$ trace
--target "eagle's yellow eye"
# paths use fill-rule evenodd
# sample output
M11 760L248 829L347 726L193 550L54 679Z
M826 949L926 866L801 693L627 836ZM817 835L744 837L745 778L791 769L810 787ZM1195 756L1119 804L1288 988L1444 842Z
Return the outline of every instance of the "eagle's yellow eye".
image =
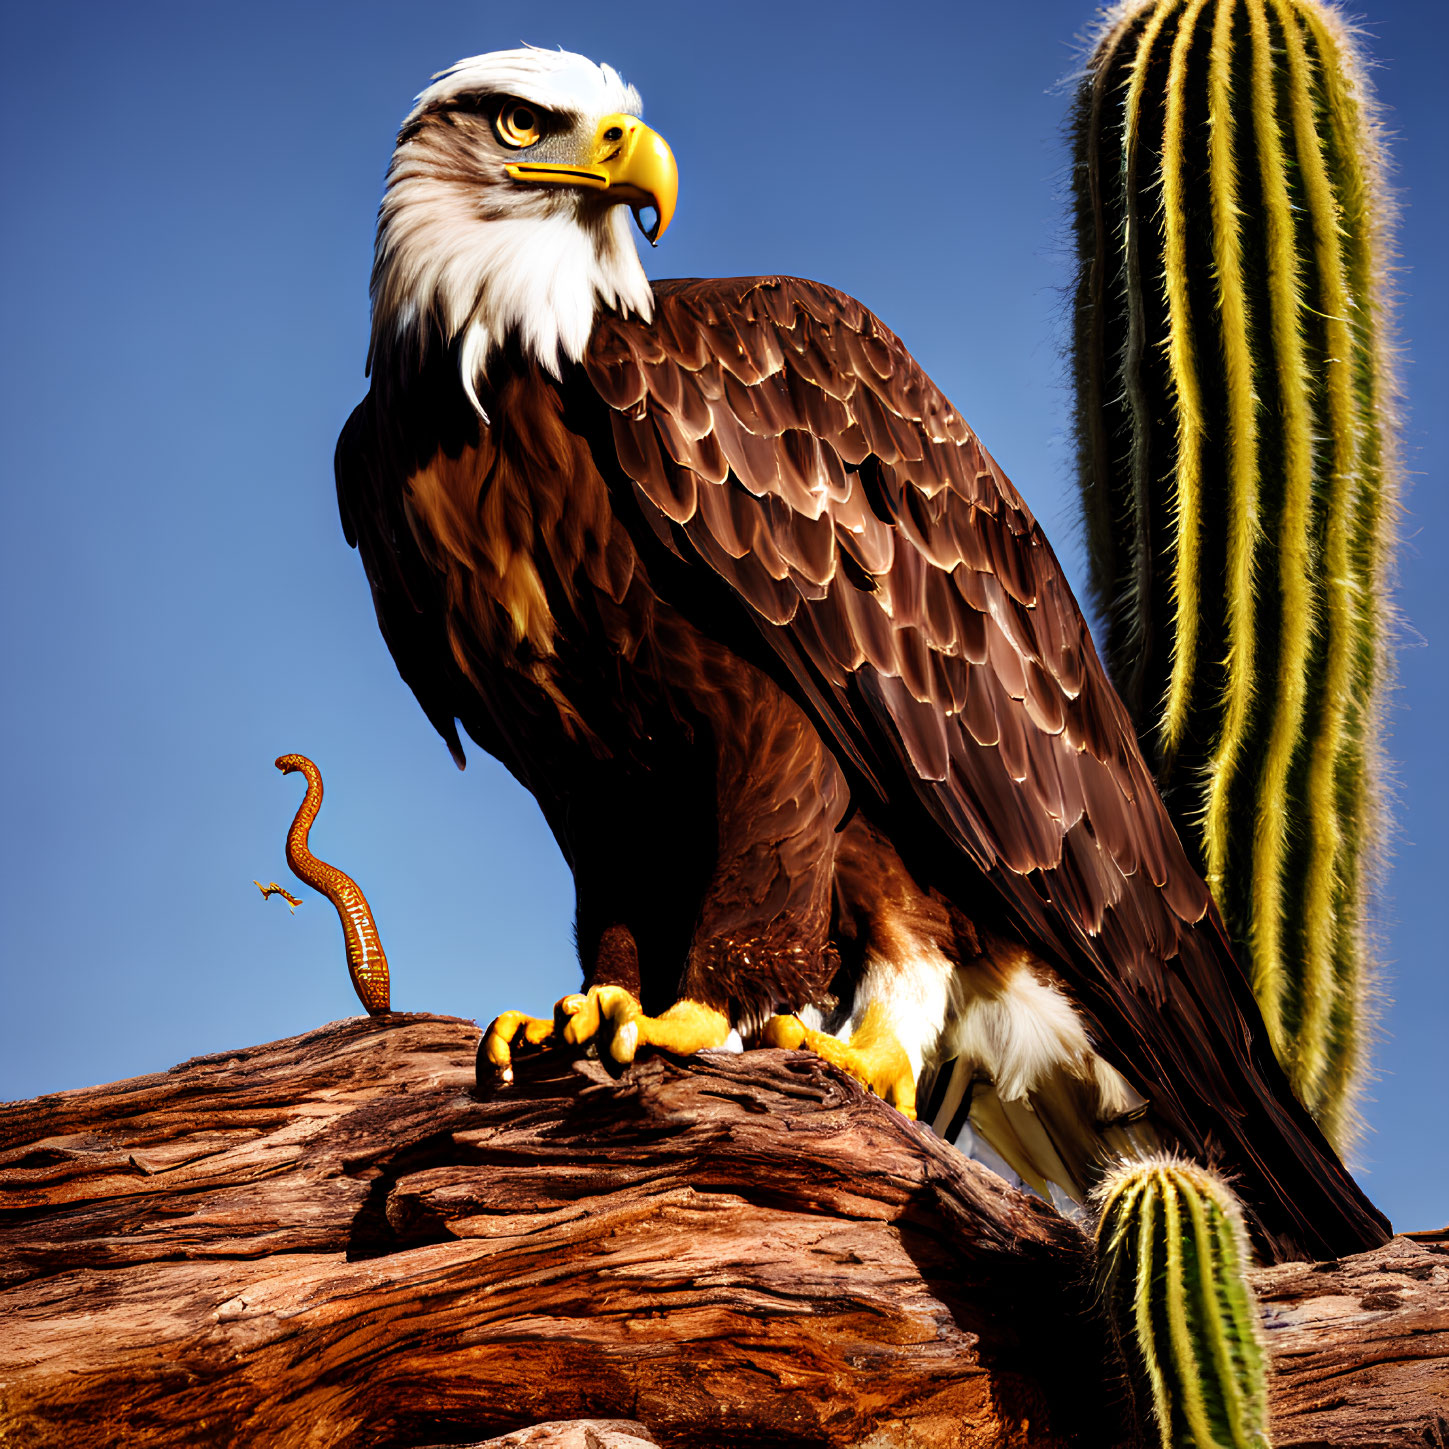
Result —
M495 133L503 144L511 148L521 148L535 144L541 136L538 112L533 106L522 102L511 102L502 108L494 123Z

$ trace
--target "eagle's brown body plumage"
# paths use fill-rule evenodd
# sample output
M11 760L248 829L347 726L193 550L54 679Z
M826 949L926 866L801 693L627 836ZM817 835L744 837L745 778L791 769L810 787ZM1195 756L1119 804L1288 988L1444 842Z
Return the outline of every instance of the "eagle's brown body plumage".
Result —
M338 443L338 488L346 531L362 551L383 630L402 674L457 754L455 719L535 794L576 876L580 951L587 982L631 985L654 1010L683 995L718 1006L747 1034L773 1011L816 1007L826 1020L895 938L928 943L983 995L1021 960L1071 999L1098 1051L1147 1099L1151 1133L1235 1175L1263 1245L1272 1255L1338 1254L1382 1240L1385 1228L1287 1089L1208 894L1177 841L1055 557L1018 493L897 339L857 302L814 283L770 278L656 284L653 323L602 312L584 358L556 380L512 347L491 361L478 416L446 345L374 360L373 386Z

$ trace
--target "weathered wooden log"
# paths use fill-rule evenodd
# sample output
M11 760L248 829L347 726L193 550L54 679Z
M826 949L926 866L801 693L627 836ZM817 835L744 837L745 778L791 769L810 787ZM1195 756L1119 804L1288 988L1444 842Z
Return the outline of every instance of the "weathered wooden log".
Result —
M568 1420L536 1425L468 1446L459 1446L459 1449L646 1449L657 1444L645 1426L636 1421L620 1420Z
M1449 1230L1398 1236L1383 1248L1338 1261L1288 1264L1259 1270L1253 1275L1272 1361L1272 1435L1277 1449L1300 1445L1412 1446L1416 1449L1440 1449L1449 1444Z
M479 1093L474 1082L475 1025L452 1018L403 1015L341 1022L298 1038L186 1063L167 1073L0 1107L0 1444L459 1445L557 1420L634 1421L606 1428L671 1445L1020 1445L1124 1442L1123 1397L1086 1289L1087 1242L1075 1228L807 1055L777 1052L643 1059L617 1081L597 1062L544 1054L520 1064L514 1086ZM1392 1246L1324 1269L1295 1264L1261 1273L1274 1369L1277 1443L1425 1444L1449 1414L1449 1247L1440 1239ZM605 1430L572 1427L581 1444Z

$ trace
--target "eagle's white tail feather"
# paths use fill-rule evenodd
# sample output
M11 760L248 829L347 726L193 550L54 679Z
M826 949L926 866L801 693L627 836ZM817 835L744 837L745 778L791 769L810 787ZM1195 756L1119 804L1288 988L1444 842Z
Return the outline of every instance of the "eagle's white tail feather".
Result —
M1000 1164L1051 1202L1082 1202L1088 1190L1091 1164L1123 1146L1110 1125L1144 1103L1118 1071L1094 1052L1081 1017L1064 993L1025 951L995 967L956 965L937 946L896 931L891 956L869 954L842 1037L846 1041L873 1002L883 1009L918 1078L940 1065L950 1071L931 1125L941 1136L955 1132L968 1154L993 1166ZM958 1125L969 1097L968 1125Z

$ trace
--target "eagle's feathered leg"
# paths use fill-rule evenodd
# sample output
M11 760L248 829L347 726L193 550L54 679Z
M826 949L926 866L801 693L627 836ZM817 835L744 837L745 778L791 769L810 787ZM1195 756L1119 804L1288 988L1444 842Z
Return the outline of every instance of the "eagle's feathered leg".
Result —
M717 674L711 697L698 700L709 723L716 760L717 848L679 988L682 999L705 1003L725 1013L744 1039L754 1037L774 1012L825 998L838 965L830 940L832 886L838 826L847 808L848 793L841 769L797 704L737 661Z
M596 762L588 782L559 814L571 859L577 859L578 937L586 988L559 1001L551 1023L515 1010L501 1015L486 1032L484 1054L499 1075L508 1081L515 1047L595 1045L617 1064L632 1061L639 1047L649 1044L683 1054L726 1044L732 1029L751 1039L776 1011L826 1000L839 963L830 938L834 857L848 793L840 767L798 705L751 665L704 639L657 605L646 629L647 691L668 701L644 733L655 750L680 749L678 779L702 778L706 809L681 785L659 795L644 764L631 765L615 785L606 765ZM671 903L659 899L658 878L691 885L700 845L688 833L712 818L714 827L698 878L697 916L671 955L656 920ZM583 709L603 737L609 720ZM642 868L654 852L657 870Z
M586 947L583 917L583 905L581 900L577 932L581 961L592 961L585 982L585 988L609 985L622 987L636 997L642 996L639 950L633 932L622 922L613 922L602 930L591 951Z

